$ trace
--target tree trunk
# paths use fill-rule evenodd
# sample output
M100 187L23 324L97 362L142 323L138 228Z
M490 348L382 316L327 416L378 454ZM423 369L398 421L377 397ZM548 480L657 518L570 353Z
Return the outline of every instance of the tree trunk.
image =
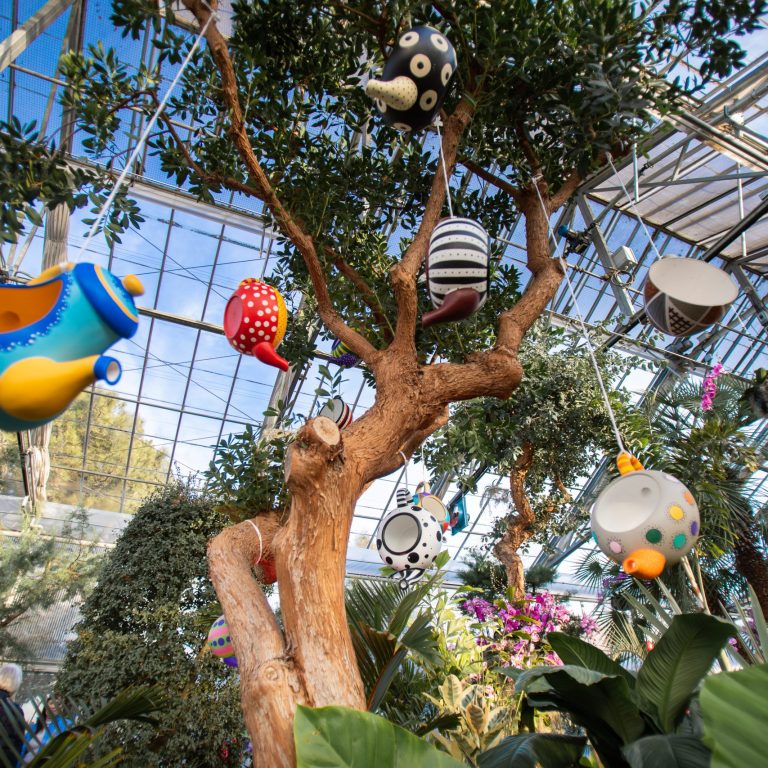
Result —
M532 525L534 521L534 514L525 490L525 480L534 460L534 448L531 443L525 442L521 455L516 460L510 475L510 488L512 501L516 512L508 518L507 527L502 537L494 548L494 554L505 567L508 585L515 599L522 599L526 595L523 563L518 550L533 534Z
M737 541L735 549L735 565L740 574L749 582L756 594L764 616L768 617L768 561L757 545L758 535L753 524Z

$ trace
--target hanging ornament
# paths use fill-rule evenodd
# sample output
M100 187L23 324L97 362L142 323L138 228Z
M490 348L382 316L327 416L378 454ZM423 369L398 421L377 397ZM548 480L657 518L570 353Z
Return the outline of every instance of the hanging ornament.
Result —
M643 580L658 577L667 564L677 563L691 550L698 538L700 526L699 510L692 494L679 480L666 473L644 469L638 460L624 452L616 459L621 476L613 480L600 494L591 510L591 528L598 547L611 559L621 564L625 572Z
M247 278L242 281L227 303L224 315L224 328L225 334L232 347L242 354L253 356L265 364L287 371L289 367L288 361L279 356L275 351L283 339L287 324L287 309L282 296L274 287L254 278Z
M653 263L650 267L643 291L647 316L654 327L666 334L674 336L686 336L694 334L719 321L738 294L738 287L724 271L707 262L695 259L676 257L664 257Z
M207 644L213 654L221 658L229 667L237 667L237 661L231 639L231 637L225 617L222 614L213 624L208 634Z
M331 351L331 355L337 364L345 368L349 368L353 367L359 362L359 358L346 347L339 339L335 339L332 345Z
M399 579L401 588L405 589L413 582L417 581L432 564L440 552L443 538L441 527L437 519L424 508L414 505L406 489L400 488L397 493L398 506L383 518L378 539L376 543L378 552L383 562L392 567L396 572L393 577Z
M432 494L429 482L424 481L417 486L416 493L413 498L413 503L423 508L437 520L441 526L444 534L450 526L450 515L445 505L440 498Z
M261 569L261 582L266 585L274 584L277 580L276 567L273 557L263 556L254 564Z
M339 397L334 397L321 409L318 415L328 418L338 425L339 430L345 429L353 421L352 409Z
M426 265L427 287L434 310L425 314L422 319L422 327L428 327L433 324L466 319L484 304L487 297L489 277L489 240L487 232L479 223L467 218L451 217L442 220L437 224L430 239Z
M431 124L439 110L448 92L450 83L457 66L457 58L454 48L448 39L440 32L427 26L418 26L410 29L401 36L385 64L381 79L370 79L365 88L366 94L375 100L376 105L386 123L401 131L419 131Z
M66 262L52 267L24 285L2 284L0 291L0 430L17 431L39 427L61 414L81 391L96 381L102 380L113 385L119 381L121 370L119 361L102 354L119 339L133 337L138 327L138 315L133 297L143 294L141 282L132 274L122 281L106 269L94 264Z
M458 533L465 529L469 521L469 516L466 510L466 504L465 497L461 496L455 503L450 510L450 521L451 531L453 535Z

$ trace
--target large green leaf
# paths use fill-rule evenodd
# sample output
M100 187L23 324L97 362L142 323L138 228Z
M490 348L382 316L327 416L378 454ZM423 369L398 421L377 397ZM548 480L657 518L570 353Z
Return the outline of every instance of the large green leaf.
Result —
M765 765L768 754L768 666L763 664L735 672L712 675L705 680L700 697L701 709L704 722L704 741L713 750L712 768L742 768Z
M533 733L528 733L506 738L494 747L481 754L478 759L478 768L572 768L577 767L587 741L581 737Z
M711 753L700 739L690 736L661 734L644 737L638 740L624 748L624 754L632 768L707 768L710 764Z
M395 725L381 716L344 707L334 706L312 709L300 705L297 709L294 724L294 733L297 755L297 768L420 768L465 768L462 763L439 751L428 742Z
M578 638L559 632L552 632L547 635L547 639L564 664L580 666L610 676L621 676L626 680L630 688L635 688L635 676L593 645Z
M518 678L518 690L525 693L529 705L539 709L567 712L575 722L585 728L588 736L604 763L613 766L626 765L620 749L643 735L646 725L624 676L609 676L577 666L564 666L552 668L540 667L529 670Z
M649 654L637 677L636 689L645 710L653 716L661 732L673 731L698 684L711 667L722 647L735 632L733 625L706 614L683 614L674 617L669 628Z

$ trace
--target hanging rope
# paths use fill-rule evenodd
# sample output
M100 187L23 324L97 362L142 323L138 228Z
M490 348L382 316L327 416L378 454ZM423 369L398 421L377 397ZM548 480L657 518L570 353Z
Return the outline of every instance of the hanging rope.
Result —
M258 527L253 521L249 519L248 521L254 529L258 537L259 543L259 554L255 562L258 563L260 562L263 554L263 541L262 536Z
M408 487L408 483L407 468L409 461L403 452L399 450L398 452L402 457L404 461L403 468L403 477L405 484L406 488Z
M574 289L568 274L568 266L563 256L559 254L560 244L556 239L550 223L550 218L538 187L538 180L541 176L534 177L533 185L546 220L549 236L555 244L555 254L560 262L578 321L583 335L599 386L619 449L620 454L626 452L616 420L599 367L594 349L588 334L587 328L579 307Z
M198 47L205 34L210 23L216 19L218 15L212 12L189 51L176 75L169 86L163 98L146 126L108 197L103 204L94 221L83 243L75 256L74 261L79 260L86 250L89 243L96 233L106 213L114 201L127 176L131 171L139 155L143 150L150 133L159 117L165 109L166 104Z
M445 184L446 196L450 217L454 217L447 173L442 144L442 137L440 127L441 129L442 122L439 116L434 121L439 141L439 152L443 176Z
M662 257L656 246L654 241L633 200L626 186L620 176L612 160L611 154L607 151L606 158L612 169L615 177L619 183L636 218L644 231L649 243L656 255L657 259L661 259Z

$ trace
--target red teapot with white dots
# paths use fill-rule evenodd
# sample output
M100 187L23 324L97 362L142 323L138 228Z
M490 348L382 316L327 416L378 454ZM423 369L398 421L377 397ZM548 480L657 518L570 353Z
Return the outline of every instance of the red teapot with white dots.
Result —
M242 281L227 303L224 315L224 332L232 347L242 354L253 356L264 363L287 371L290 364L275 351L283 339L287 324L287 309L282 296L275 288L255 278L247 278Z

